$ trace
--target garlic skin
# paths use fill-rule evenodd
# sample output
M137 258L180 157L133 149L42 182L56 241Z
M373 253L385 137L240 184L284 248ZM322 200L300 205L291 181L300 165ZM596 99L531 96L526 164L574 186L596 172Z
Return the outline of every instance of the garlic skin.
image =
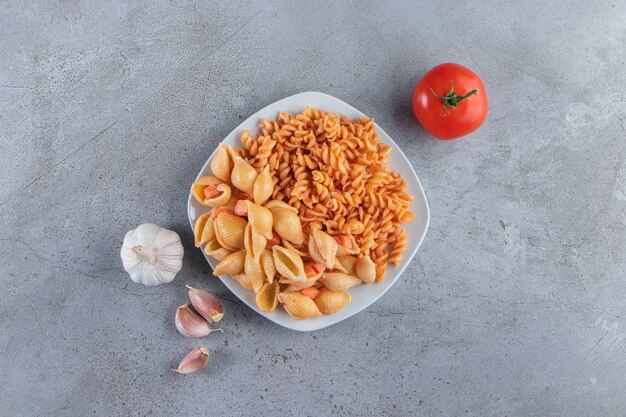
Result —
M124 268L129 274L132 281L149 286L153 286L171 282L182 267L182 259L185 252L179 236L176 232L172 231L151 223L145 223L130 231L126 235L120 252Z
M203 346L198 346L188 353L179 364L177 369L173 369L173 371L184 374L192 373L204 368L208 362L209 357L209 353L207 349Z
M212 323L220 321L224 315L224 309L222 304L216 296L206 291L194 288L188 285L186 286L189 290L188 294L191 302L195 310L205 319L209 322Z
M223 331L220 329L212 329L209 325L207 321L194 310L192 308L189 304L185 304L178 307L176 314L175 321L176 327L180 333L187 337L197 338L206 336L215 331Z

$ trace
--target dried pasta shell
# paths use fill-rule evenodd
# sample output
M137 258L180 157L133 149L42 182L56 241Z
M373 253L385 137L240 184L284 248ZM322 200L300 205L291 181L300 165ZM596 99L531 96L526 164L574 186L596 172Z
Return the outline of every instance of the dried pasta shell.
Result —
M200 247L205 243L211 240L202 235L211 215L210 211L203 214L197 218L194 224L195 246Z
M214 176L203 176L193 183L190 191L194 198L201 204L205 205L204 200L205 202L204 189L209 185L214 185L216 186L223 183L221 180Z
M225 205L231 198L232 194L231 189L227 184L218 184L216 187L220 193L217 197L209 199L204 200L203 204L210 207L217 207Z
M233 275L241 273L244 269L244 263L246 254L246 250L242 250L232 253L227 256L217 264L213 272L213 274L217 276L222 275Z
M276 308L278 304L278 298L277 298L280 288L278 282L271 283L267 282L260 288L255 297L257 306L261 311L268 312L273 312Z
M259 290L263 284L265 276L260 262L255 261L250 254L245 254L244 270L246 275L250 280L252 284L252 288L255 293L259 291Z
M222 247L216 239L212 239L205 245L204 250L205 253L219 261L222 261L226 257L232 253L231 251L227 249Z
M314 228L313 227L311 237L310 235L308 245L309 253L312 259L329 269L333 269L338 244L332 236L318 229Z
M319 287L322 285L318 283L316 283L312 285L307 286L309 287L302 288L301 286L293 284L292 285L288 285L285 287L283 287L283 291L286 292L298 292L308 288L315 287Z
M261 172L256 178L253 185L253 192L254 202L257 204L262 204L270 198L273 192L274 188L274 182L271 175L269 171L269 165L266 165L264 169Z
M235 206L238 200L237 196L233 193L228 201L223 205L221 207L229 209L232 211L234 211Z
M245 228L244 241L244 245L249 254L251 254L253 258L256 262L260 261L261 254L262 254L267 244L267 239L262 235L255 231L252 227L250 223L248 223Z
M272 213L268 209L249 200L246 201L248 212L248 220L254 230L268 239L272 239L273 235L272 231L273 225L273 218Z
M240 156L238 155L233 155L234 166L231 173L231 182L236 188L248 194L252 194L254 182L257 176L257 171Z
M315 297L314 301L321 313L326 314L332 314L337 312L343 308L347 304L351 301L351 296L343 292L338 292L332 291L327 288L321 288L319 294Z
M262 253L260 259L263 270L266 278L269 283L272 283L276 274L276 269L272 252L266 249Z
M344 266L341 263L338 258L337 256L335 259L334 267L332 271L335 272L348 273Z
M238 274L231 276L231 278L244 288L251 291L253 290L253 285L251 280L247 275L243 274Z
M207 242L215 239L215 235L214 220L213 216L209 216L204 227L202 232L201 239L202 241Z
M304 235L301 222L299 216L291 210L281 207L275 207L270 210L273 216L274 222L274 228L278 234L282 239L293 243L297 245L303 244L304 240Z
M376 279L377 273L376 269L376 265L373 261L369 256L365 256L357 260L355 268L357 276L365 283L372 283Z
M350 255L341 256L336 258L335 269L347 274L352 275L356 275L355 265L356 267L357 257ZM341 268L337 266L340 264Z
M264 206L269 209L280 208L284 208L292 211L297 214L298 213L298 209L280 200L272 200L268 202L264 205Z
M304 258L309 258L310 256L308 252L308 246L305 244L301 245L297 245L300 247L298 248L296 247L288 241L284 239L283 244L285 248L292 250L298 254L300 256ZM307 238L306 235L304 235L304 239L306 242ZM299 248L302 248L302 250L300 249Z
M222 247L233 251L245 248L244 241L245 229L247 222L242 218L232 214L226 213L220 213L215 220L215 230L216 238Z
M215 155L210 163L210 167L212 172L216 177L225 182L231 182L231 172L233 168L233 161L230 153L228 149L230 147L224 144L220 144L217 150Z
M332 291L341 292L345 291L350 288L361 283L361 281L358 277L351 275L340 273L323 273L319 280L324 286Z
M354 255L358 254L360 250L358 244L355 239L353 235L347 235L349 238L351 243L351 247L349 248L340 244L337 245L337 249L336 256Z
M311 298L305 296L298 292L281 292L277 295L279 301L290 316L297 320L302 320L313 317L319 316L322 314L315 303Z
M300 256L293 251L277 245L272 248L275 267L277 272L284 277L293 281L301 282L306 280L306 275L305 275L303 262Z
M316 284L316 283L321 276L321 274L313 277L307 277L307 279L303 281L296 281L284 278L281 278L279 281L280 284L285 285L289 285L289 291L299 291L306 288L310 287Z

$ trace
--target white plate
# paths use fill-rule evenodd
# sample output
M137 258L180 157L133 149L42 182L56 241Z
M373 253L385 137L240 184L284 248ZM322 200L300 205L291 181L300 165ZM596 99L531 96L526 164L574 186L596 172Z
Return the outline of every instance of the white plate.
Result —
M396 267L390 266L382 283L357 286L347 291L352 297L352 301L337 313L300 321L293 319L280 308L270 314L257 309L254 293L245 289L228 276L220 276L221 281L239 298L256 312L279 325L291 329L301 331L311 331L321 329L344 320L368 307L389 290L398 279L416 253L426 233L429 222L429 210L425 194L414 170L406 156L391 138L376 124L379 140L392 148L389 158L388 167L402 175L407 181L407 192L415 198L410 209L417 215L416 219L404 227L408 234L408 247L400 264ZM347 116L352 119L366 117L363 113L346 103L332 96L317 92L305 92L285 98L267 106L248 118L230 133L223 142L232 146L241 146L240 137L243 131L248 130L255 135L261 118L275 119L281 110L291 114L301 113L308 106ZM196 218L209 209L201 205L190 195L188 202L188 215L192 230ZM215 152L213 152L196 178L211 174L209 163ZM204 255L213 269L216 265L217 261Z

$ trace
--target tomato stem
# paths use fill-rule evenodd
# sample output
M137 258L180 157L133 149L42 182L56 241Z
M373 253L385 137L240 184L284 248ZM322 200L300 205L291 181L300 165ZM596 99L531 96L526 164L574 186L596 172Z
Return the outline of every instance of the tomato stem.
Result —
M462 96L459 96L454 90L454 84L451 79L451 87L448 93L443 96L438 95L433 89L432 87L429 87L430 91L442 102L447 114L450 114L449 108L457 109L458 103L471 96L477 93L479 89L474 89Z

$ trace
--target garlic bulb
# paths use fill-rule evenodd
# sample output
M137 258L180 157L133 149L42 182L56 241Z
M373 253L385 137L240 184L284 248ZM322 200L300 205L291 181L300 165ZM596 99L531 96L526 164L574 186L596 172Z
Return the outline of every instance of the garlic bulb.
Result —
M121 256L124 268L130 275L131 279L135 282L150 286L171 282L182 267L182 261L184 250L179 235L175 232L150 223L145 223L130 231L126 235L121 250Z

